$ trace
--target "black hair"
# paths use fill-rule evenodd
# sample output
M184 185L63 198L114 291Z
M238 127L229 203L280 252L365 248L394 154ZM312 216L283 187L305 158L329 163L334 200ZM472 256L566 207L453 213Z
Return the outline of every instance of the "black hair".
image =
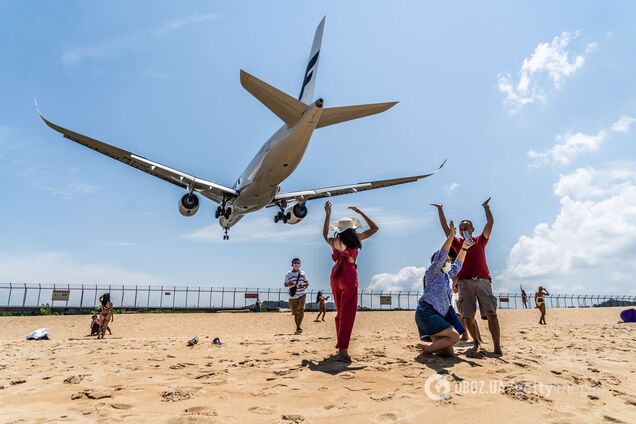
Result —
M107 303L110 302L110 293L104 293L99 299L102 306L106 306Z
M91 319L92 318L93 319L97 318L97 315L92 315Z
M470 224L471 227L474 228L474 226L472 222L473 221L467 220L469 219L465 219L461 221L460 222L460 226L462 222L466 222Z
M316 303L319 303L320 302L320 298L322 295L322 291L318 291L316 301Z
M347 248L353 249L355 248L359 249L362 247L357 232L353 229L346 229L338 234L337 236Z
M299 258L293 258L291 262L293 266L294 262L298 262L299 263L301 262Z
M447 256L453 260L455 260L457 256L457 254L453 248L450 248ZM431 263L432 263L435 257L435 255L439 252L435 252L431 257Z

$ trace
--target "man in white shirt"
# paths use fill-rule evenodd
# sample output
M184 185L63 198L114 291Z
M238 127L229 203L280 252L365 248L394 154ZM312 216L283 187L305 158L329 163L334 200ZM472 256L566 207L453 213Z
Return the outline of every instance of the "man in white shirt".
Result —
M300 269L301 265L300 259L294 258L292 261L292 270L286 273L284 281L284 286L290 289L289 304L295 319L296 329L296 334L302 333L301 325L304 315L304 308L306 296L305 290L309 285L309 283L305 273Z

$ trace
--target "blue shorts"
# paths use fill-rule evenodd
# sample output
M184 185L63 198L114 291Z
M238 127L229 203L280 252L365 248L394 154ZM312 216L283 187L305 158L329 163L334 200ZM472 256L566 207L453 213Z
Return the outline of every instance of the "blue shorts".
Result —
M460 335L464 333L465 329L458 318L453 307L451 306L446 316L444 317L435 310L432 306L425 302L420 302L416 310L415 319L421 340L430 340L430 337L435 335L449 328L454 328Z

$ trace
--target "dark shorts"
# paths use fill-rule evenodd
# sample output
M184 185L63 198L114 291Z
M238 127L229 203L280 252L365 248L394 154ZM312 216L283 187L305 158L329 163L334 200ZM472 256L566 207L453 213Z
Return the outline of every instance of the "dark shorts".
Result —
M451 305L446 316L444 317L435 310L432 306L425 302L420 302L416 310L415 319L419 334L421 340L429 340L429 338L451 327L455 329L459 334L463 334L465 330Z
M289 299L289 304L293 315L295 315L300 311L304 311L305 302L306 298L306 294L304 294L298 298L294 299Z

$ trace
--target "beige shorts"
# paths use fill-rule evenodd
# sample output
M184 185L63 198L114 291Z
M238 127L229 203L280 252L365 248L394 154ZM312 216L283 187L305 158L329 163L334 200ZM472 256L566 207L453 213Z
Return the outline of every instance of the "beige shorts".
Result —
M496 315L497 307L497 300L492 291L492 282L488 279L465 279L459 281L458 285L459 291L459 295L458 304L459 308L462 312L462 318L474 318L476 311L476 304L479 303L480 314L482 319L486 319L490 315Z
M304 294L300 297L295 299L289 299L289 304L292 311L292 314L295 315L300 311L304 311L305 302L306 298L306 294Z

